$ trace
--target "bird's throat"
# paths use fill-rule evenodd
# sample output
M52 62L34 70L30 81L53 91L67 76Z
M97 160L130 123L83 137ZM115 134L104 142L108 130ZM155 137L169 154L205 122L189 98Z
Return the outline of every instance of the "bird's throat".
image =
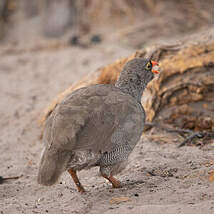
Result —
M145 84L141 84L137 85L133 84L133 85L129 83L130 84L120 83L119 81L117 82L116 82L115 86L121 90L122 92L130 95L135 98L138 102L141 102L141 98L144 90L146 86Z

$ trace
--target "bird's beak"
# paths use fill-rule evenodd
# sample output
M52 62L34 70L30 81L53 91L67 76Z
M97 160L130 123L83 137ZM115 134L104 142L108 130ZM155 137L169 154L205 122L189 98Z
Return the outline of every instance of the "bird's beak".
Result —
M159 65L158 62L154 61L151 61L152 65L152 67L157 67ZM152 69L152 72L156 74L160 73L159 72L158 70L154 69Z

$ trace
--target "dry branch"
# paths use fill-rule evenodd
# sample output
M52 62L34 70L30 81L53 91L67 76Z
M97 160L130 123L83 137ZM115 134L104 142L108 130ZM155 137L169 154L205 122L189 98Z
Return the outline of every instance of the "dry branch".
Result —
M193 140L196 139L201 139L205 140L214 139L214 132L209 132L211 131L205 132L207 131L201 131L195 132L188 129L184 129L168 127L162 124L158 123L152 123L149 122L145 123L144 131L147 131L152 128L155 127L170 133L176 133L180 135L186 139L181 143L178 146L178 148L182 147L188 144L192 144ZM186 137L185 135L190 135Z

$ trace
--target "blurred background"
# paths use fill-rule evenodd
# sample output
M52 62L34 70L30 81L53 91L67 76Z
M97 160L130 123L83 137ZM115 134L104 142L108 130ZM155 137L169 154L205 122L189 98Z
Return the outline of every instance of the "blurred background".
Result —
M95 0L31 0L0 0L0 41L5 42L11 41L16 42L29 41L43 39L58 39L60 38L75 44L82 40L97 43L104 39L115 39L136 48L141 48L146 45L164 40L174 40L184 36L213 26L214 22L213 18L214 10L214 5L213 0L208 0L204 1L198 0L120 0L116 1L112 0L105 1Z

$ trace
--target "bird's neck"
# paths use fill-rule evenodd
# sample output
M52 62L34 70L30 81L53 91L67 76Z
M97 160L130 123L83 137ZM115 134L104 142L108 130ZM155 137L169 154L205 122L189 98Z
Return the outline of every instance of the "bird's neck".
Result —
M141 98L144 90L146 88L146 84L144 83L138 84L140 85L132 84L129 82L125 82L118 80L115 85L118 88L124 93L128 94L135 98L138 102L141 102Z

